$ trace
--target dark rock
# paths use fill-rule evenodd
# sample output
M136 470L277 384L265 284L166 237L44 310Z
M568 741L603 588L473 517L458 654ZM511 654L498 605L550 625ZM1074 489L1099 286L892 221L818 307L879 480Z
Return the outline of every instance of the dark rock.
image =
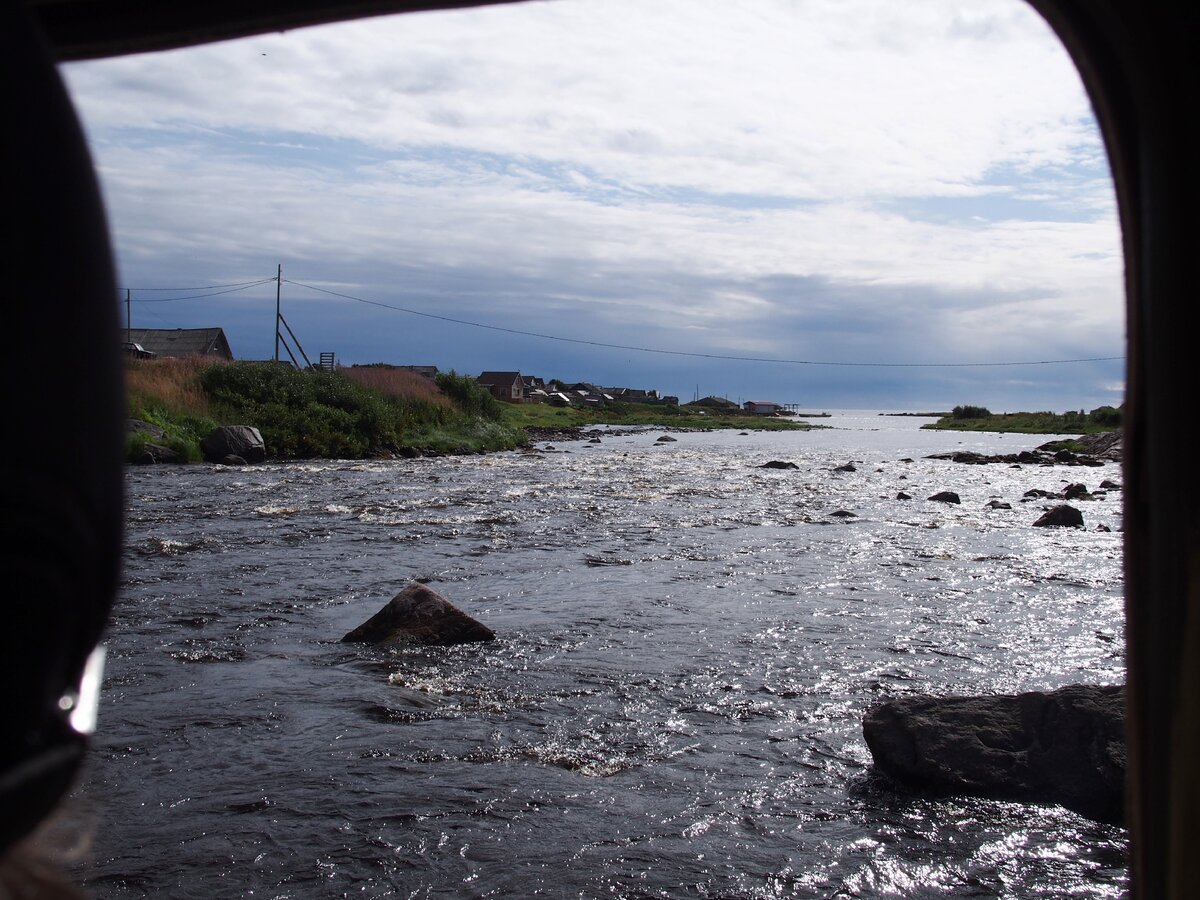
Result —
M663 435L656 439L656 443L675 442L677 441L677 439L668 435Z
M1010 504L993 498L986 506L994 510L1011 510L1012 508Z
M1090 495L1085 484L1081 483L1075 483L1069 485L1065 488L1060 496L1064 499L1070 500L1073 499L1090 499Z
M911 495L910 495L902 491L897 493L895 499L898 500L908 500L912 499Z
M953 504L961 504L961 499L957 493L949 491L942 491L930 496L927 500Z
M143 434L153 441L160 441L166 438L166 433L162 428L147 422L136 419L127 419L126 431L130 434Z
M1023 493L1023 497L1028 498L1046 498L1057 497L1057 495L1048 491L1040 489L1032 489Z
M1034 803L1057 803L1098 820L1119 823L1123 817L1126 753L1124 738L1124 699L1122 686L1071 685L1054 691L980 697L948 697L916 696L888 701L867 712L862 729L878 770L901 782L941 794L969 794Z
M856 467L851 463L848 463L834 468L833 471L836 472L852 473L857 471Z
M246 426L219 426L203 439L201 446L205 459L210 462L218 462L230 455L238 456L251 463L261 462L265 460L265 448L262 437L257 428Z
M394 597L375 615L343 637L341 641L364 643L403 642L444 646L464 643L490 641L496 637L493 631L464 613L435 591L420 583L412 583Z
M1085 527L1081 511L1065 504L1054 507L1047 511L1037 520L1033 523L1034 527Z
M228 454L219 461L220 465L233 466L243 466L248 464L246 459L235 454Z
M594 444L598 444L603 443L599 437L592 437L587 443Z
M906 458L901 458L899 461L903 463L912 463L914 462L913 458L905 457Z
M1106 490L1120 490L1122 485L1109 479L1105 479L1100 483L1099 488Z
M759 468L782 469L799 469L798 465L792 462L776 460L771 460L759 466Z
M831 517L840 518L850 518L857 517L857 514L847 510L841 509L829 514Z
M176 451L168 447L152 443L146 443L142 452L133 462L140 465L164 463L165 464L182 462L180 454Z
M1097 526L1096 531L1098 532L1111 533L1111 528L1105 524L1101 524Z

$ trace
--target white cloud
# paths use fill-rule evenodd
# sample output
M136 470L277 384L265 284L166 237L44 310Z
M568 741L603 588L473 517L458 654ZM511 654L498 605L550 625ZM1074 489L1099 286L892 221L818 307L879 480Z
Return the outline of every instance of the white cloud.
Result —
M713 343L776 354L795 340L763 324L788 318L788 297L758 291L770 279L810 279L870 298L904 289L923 299L905 310L911 327L959 344L985 325L996 334L985 349L1039 356L1086 338L1111 353L1122 329L1120 242L1102 148L1078 76L1047 26L1019 0L930 0L901 4L862 0L765 0L745 4L579 0L368 20L173 52L68 66L67 77L90 132L111 210L125 280L134 281L166 266L216 269L284 258L311 272L358 267L363 287L411 292L457 271L470 293L514 282L530 295L506 297L508 316L544 314L566 302L589 307L611 335L674 325ZM889 335L872 335L865 309L853 341L823 346L824 357L877 350ZM955 203L950 212L917 213L932 201Z

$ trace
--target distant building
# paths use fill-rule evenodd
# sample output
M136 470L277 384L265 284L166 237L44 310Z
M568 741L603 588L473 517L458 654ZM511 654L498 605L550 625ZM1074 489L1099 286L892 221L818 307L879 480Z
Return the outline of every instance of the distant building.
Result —
M775 415L784 407L780 404L767 401L748 401L743 404L743 409L748 413L756 415Z
M520 371L485 371L475 380L481 385L485 387L493 396L502 401L519 403L524 401L524 385Z
M197 356L233 360L234 356L222 328L201 328L197 329L131 329L122 332L126 345L133 344L158 357L179 358Z

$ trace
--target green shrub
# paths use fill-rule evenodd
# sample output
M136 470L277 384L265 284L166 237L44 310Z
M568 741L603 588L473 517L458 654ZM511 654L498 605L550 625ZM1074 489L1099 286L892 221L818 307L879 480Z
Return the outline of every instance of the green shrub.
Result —
M503 417L503 409L499 401L472 377L458 374L452 370L445 373L439 373L436 377L437 386L455 402L464 414L494 421L500 421Z
M986 418L992 415L990 411L987 407L968 405L961 405L953 407L952 414L953 419L969 419Z

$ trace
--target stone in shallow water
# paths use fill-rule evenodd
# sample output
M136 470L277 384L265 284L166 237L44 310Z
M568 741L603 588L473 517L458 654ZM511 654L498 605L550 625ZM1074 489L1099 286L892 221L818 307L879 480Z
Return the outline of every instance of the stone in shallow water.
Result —
M1073 527L1080 528L1084 527L1084 520L1081 512L1073 507L1063 504L1049 510L1033 523L1033 527Z
M1100 821L1119 822L1123 819L1126 754L1124 735L1124 687L1116 686L1072 685L1054 691L992 696L956 697L914 696L888 701L871 709L863 719L863 733L878 770L903 783L944 794L968 794L1037 803L1057 803Z
M490 641L496 637L493 631L460 610L435 591L422 584L412 583L399 593L375 615L343 637L342 642L376 643L391 642L405 642L445 646L464 643Z

